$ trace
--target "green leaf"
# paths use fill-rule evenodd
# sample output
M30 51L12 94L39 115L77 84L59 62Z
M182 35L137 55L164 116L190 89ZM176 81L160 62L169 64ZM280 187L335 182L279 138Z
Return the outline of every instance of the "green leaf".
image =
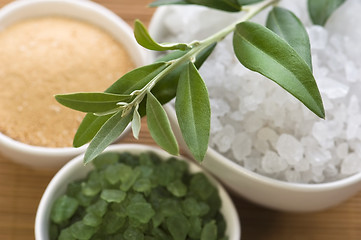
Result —
M193 63L189 63L188 66L181 75L179 80L175 105L178 122L185 141L189 149L196 160L202 161L207 150L208 146L210 127L210 106L208 92L204 82Z
M90 112L92 113L109 111L119 107L116 105L116 103L129 100L131 96L127 95L116 94L106 93L98 93L74 93L70 94L56 95L55 98L58 102L67 107L78 111L85 112Z
M220 10L231 12L238 12L241 10L241 6L239 4L237 0L185 0L189 3L204 6Z
M162 62L158 62L156 63L138 68L129 72L120 78L105 91L107 93L120 94L129 95L134 91L142 88L159 73L167 67L166 63ZM73 147L79 147L91 141L103 125L112 115L98 116L88 113L84 118L81 124L78 129L73 142Z
M146 109L147 115L147 122L150 133L152 137L158 145L171 154L178 155L179 151L177 142L173 132L170 125L169 120L162 106L154 96L152 93L148 92L147 97Z
M312 71L312 63L311 56L310 43L308 35L301 21L290 11L286 9L278 7L274 7L271 12L269 12L267 20L266 26L278 35L288 43L298 54L301 58L305 60L305 61Z
M176 91L180 75L184 70L187 67L187 63L184 63L173 71L164 77L156 84L152 90L152 92L161 104L164 104L168 102L176 96ZM202 51L196 56L195 65L198 69L201 67L204 62L209 56L213 51L217 44L213 44ZM184 55L188 51L175 51L168 54L157 60L163 62L169 61L180 57ZM141 103L139 111L141 115L145 115L145 103Z
M183 0L157 0L148 5L151 7L156 7L164 5L179 4L190 4L187 1Z
M145 48L149 49L150 50L160 51L173 50L184 50L189 49L188 45L183 43L166 43L160 44L158 43L152 38L147 30L143 24L138 20L135 21L134 30L134 35L138 43Z
M242 6L244 5L248 5L263 1L264 0L237 0L238 4Z
M258 24L250 22L242 22L236 26L233 38L233 45L235 53L240 62L246 67L251 70L259 73L274 81L298 99L313 112L321 118L325 117L322 101L316 82L309 67L306 63L297 53L294 49L281 38L270 30Z
M112 115L98 116L96 116L92 113L88 113L84 118L79 127L74 137L73 142L73 146L75 147L79 147L89 142L96 134L102 126Z
M326 23L328 19L336 9L342 5L345 1L346 0L308 0L308 9L310 16L311 19L314 24L324 26Z
M87 164L100 154L105 148L115 141L117 137L121 134L130 122L133 114L129 114L123 117L122 116L122 110L108 119L100 129L97 133L92 141L89 145L85 153L84 159L84 163Z
M138 111L138 106L139 106L138 104L133 113L132 128L133 135L135 139L138 139L141 127L141 117Z

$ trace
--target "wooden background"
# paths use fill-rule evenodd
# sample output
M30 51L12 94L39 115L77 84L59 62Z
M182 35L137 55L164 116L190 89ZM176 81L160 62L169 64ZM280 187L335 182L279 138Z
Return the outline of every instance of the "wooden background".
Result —
M253 204L245 200L238 196L231 194L240 216L242 233L242 240L356 240L361 239L361 192L338 207L324 211L315 213L286 213L277 211L269 210ZM34 239L33 230L36 210L42 194L51 178L56 172L56 170L33 170L14 163L0 155L0 240L23 240ZM120 16L131 25L135 19L139 19L148 25L154 10L146 6L152 0L97 0L97 2L110 9ZM120 141L126 143L135 142L154 145L143 118L143 129L140 136L140 141L135 141L130 134ZM10 0L0 0L0 7L10 2Z

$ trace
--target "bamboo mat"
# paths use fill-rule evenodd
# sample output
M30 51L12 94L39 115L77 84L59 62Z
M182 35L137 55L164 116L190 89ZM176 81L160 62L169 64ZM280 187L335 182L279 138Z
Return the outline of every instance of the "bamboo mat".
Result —
M361 239L361 192L341 205L337 207L324 211L316 213L306 213L300 214L280 212L266 209L253 204L231 193L231 195L236 206L241 220L242 240L357 240ZM34 239L33 231L36 209L44 190L56 171L33 170L14 163L0 155L0 240L23 240ZM110 9L120 16L131 25L135 19L139 19L148 25L154 11L146 6L151 0L97 0L97 2ZM154 145L152 140L146 127L146 123L143 118L142 124L143 128L141 132L139 141L134 140L129 134L119 142L123 143L140 143ZM0 7L11 1L9 0L0 0Z

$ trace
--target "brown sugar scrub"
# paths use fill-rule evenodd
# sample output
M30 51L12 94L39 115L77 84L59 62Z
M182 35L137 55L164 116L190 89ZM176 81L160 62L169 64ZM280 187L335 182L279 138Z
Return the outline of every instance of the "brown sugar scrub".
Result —
M70 147L75 133L82 119L84 114L66 108L58 104L54 98L54 94L83 91L98 92L103 91L116 80L134 67L128 54L121 44L104 31L90 24L69 18L57 17L43 17L19 22L0 32L0 132L15 140L31 145L49 147Z

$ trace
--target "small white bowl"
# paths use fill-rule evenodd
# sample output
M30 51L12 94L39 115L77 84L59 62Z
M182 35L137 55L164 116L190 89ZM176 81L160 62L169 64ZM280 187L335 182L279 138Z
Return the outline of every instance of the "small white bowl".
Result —
M266 207L278 210L296 212L310 212L323 210L337 205L354 195L361 190L361 173L332 182L320 184L301 184L285 182L260 175L243 167L222 155L213 149L209 147L204 160L201 165L212 173L223 183L230 189L236 193L253 202ZM167 33L164 26L164 20L167 14L171 14L170 7L166 6L159 8L155 13L150 24L149 30L151 35L156 39L161 41L166 37ZM178 123L174 107L169 103L165 108L170 120L171 124L181 148L190 156L190 152L183 139ZM155 53L153 57L155 60Z
M62 168L59 171L50 182L45 191L38 207L35 223L35 240L49 240L49 234L50 212L54 201L66 191L66 188L69 183L75 180L84 178L89 171L93 169L92 163L85 166L84 167L83 160L84 155L80 155L70 161ZM236 210L230 197L221 185L212 177L206 173L205 173L212 183L217 187L222 203L221 211L227 224L226 233L230 240L240 240L240 222ZM159 148L137 144L119 144L108 147L105 151L121 152L127 152L138 155L145 152L153 152L165 160L172 156ZM203 171L200 167L182 157L177 158L189 162L189 168L192 173Z
M88 22L101 28L108 32L117 40L124 45L136 66L143 66L147 61L147 54L136 42L131 29L122 19L112 12L99 4L86 0L28 0L17 0L7 5L0 9L0 30L18 21L30 18L46 16L64 16ZM3 134L0 133L0 151L3 155L16 162L35 168L58 168L75 156L85 151L86 145L82 147L78 148L67 147L63 148L54 148L33 146L16 141ZM125 132L129 130L129 128Z

